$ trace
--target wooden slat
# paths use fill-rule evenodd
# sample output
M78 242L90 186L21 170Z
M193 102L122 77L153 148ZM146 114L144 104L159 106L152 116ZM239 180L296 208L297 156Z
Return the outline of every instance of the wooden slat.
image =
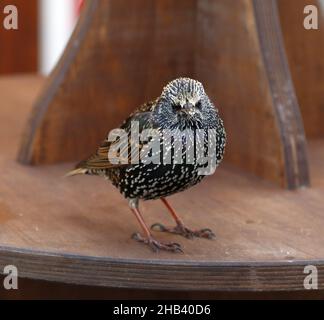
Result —
M323 2L315 0L314 1L298 0L279 0L278 4L285 44L291 71L303 118L305 126L306 133L309 138L320 138L324 137L324 89L324 17ZM316 6L318 10L318 14L319 30L306 30L303 24L305 16L304 7L311 4Z
M308 186L309 182L308 161L307 157L306 142L303 124L287 61L284 46L278 13L276 0L267 1L259 0L254 0L254 6L256 21L263 61L266 70L273 106L278 124L284 152L285 170L287 186L291 188Z

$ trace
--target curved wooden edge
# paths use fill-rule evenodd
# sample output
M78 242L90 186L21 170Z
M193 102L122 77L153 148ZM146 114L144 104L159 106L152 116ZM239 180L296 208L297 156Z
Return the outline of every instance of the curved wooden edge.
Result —
M34 164L34 154L37 143L37 135L44 122L45 116L47 115L49 108L59 89L62 85L68 72L72 62L76 57L85 38L86 34L89 29L89 25L92 21L92 17L98 5L98 0L94 0L90 1L86 1L77 25L63 54L58 63L48 78L40 95L35 103L33 110L26 127L18 153L18 161L23 164Z
M324 261L280 261L272 263L266 261L246 263L236 262L213 262L167 261L157 260L147 261L127 259L113 259L101 257L91 257L68 254L60 254L52 252L43 252L4 247L0 247L0 269L7 265L14 264L18 269L19 277L38 280L43 280L82 285L123 288L170 290L207 291L281 291L304 290L304 281L305 277L304 268L310 265L316 266L319 273L324 272ZM324 284L319 277L318 289L324 289Z
M266 1L258 0L254 0L255 15L262 54L269 82L273 104L275 110L283 144L287 183L288 188L294 189L298 187L309 186L310 182L308 164L305 133L300 111L289 69L284 46L276 0Z

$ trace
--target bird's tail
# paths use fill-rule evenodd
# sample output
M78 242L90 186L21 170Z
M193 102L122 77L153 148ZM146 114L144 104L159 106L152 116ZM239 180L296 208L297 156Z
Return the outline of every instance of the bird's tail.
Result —
M72 170L65 175L65 177L69 177L81 174L85 174L87 173L87 169L85 168L77 168L73 170Z

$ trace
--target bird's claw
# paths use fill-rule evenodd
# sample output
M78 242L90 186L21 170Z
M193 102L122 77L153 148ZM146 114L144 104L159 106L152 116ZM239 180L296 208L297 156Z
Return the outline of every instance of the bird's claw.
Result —
M215 233L212 230L208 228L205 228L200 230L194 231L194 236L203 238L212 239L216 237Z
M169 228L159 223L156 223L151 226L152 230L156 231L173 233L174 234L178 234L183 236L189 239L193 239L195 237L210 239L214 239L215 235L211 229L207 228L206 228L199 230L191 230L188 228L181 224L177 224L177 226Z
M165 226L159 223L154 223L156 224L151 225L151 229L154 231L165 232L169 231L168 230Z
M164 250L172 252L184 253L183 252L181 245L177 243L171 243L173 242L168 243L164 243L157 240L152 237L146 237L148 238L143 237L138 233L134 233L131 238L137 241L148 245L154 252L158 252L160 250Z

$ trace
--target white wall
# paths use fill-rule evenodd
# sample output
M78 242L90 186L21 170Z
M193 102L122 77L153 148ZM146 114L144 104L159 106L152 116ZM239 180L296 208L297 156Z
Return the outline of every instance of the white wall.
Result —
M39 64L39 69L40 73L45 75L49 74L59 59L67 43L74 28L77 19L76 16L76 0L39 0L39 41L40 45L39 50L40 50L39 55L40 59Z

